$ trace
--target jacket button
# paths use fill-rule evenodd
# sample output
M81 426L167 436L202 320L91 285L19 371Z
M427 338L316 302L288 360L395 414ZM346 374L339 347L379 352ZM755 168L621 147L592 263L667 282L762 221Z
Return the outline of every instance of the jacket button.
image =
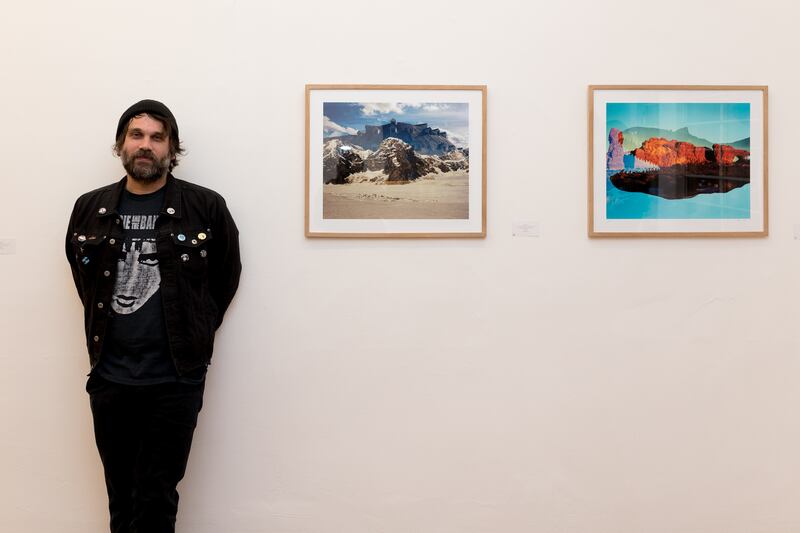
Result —
M105 277L109 277L110 275L110 271L106 270L103 274Z
M207 251L204 249L200 251L200 256L204 258L207 256Z
M98 308L101 309L105 306L104 305L102 302L99 302L97 305Z
M170 207L166 209L166 212L171 215L175 214L175 209L171 207Z
M109 244L112 245L114 245L116 241L113 238L109 240Z
M81 242L85 242L87 239L85 235L79 235L77 238L78 241Z
M186 240L186 236L182 233L177 235L177 240L182 242Z
M181 255L181 259L184 263L185 262L189 261L190 258L189 255L184 253L184 254Z
M98 211L99 214L105 214L107 211L105 207L101 207Z
M100 337L96 335L93 337L93 341L95 342L99 342L100 338Z

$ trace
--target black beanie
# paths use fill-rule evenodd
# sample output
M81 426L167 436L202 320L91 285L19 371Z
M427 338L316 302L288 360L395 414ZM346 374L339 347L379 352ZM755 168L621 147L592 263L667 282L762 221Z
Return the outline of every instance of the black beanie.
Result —
M166 118L176 142L179 142L179 133L177 124L175 118L172 113L163 103L153 100L146 99L138 102L129 107L122 115L119 120L116 132L115 140L118 139L123 130L131 118L146 113L151 113L159 115Z

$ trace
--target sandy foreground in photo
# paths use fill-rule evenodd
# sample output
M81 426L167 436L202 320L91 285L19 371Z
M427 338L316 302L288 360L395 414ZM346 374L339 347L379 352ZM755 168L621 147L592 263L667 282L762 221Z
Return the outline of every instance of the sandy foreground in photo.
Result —
M323 219L467 219L469 206L468 187L469 179L468 172L451 172L443 175L430 175L411 182L392 184L359 183L341 184L329 184L323 186Z

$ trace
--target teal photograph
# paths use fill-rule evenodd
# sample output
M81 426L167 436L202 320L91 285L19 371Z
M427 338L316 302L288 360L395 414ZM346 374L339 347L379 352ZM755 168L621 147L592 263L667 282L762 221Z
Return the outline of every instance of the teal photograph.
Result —
M631 221L631 228L691 228L695 221L698 230L722 227L714 221L726 222L725 228L741 229L763 216L761 203L754 203L754 181L758 188L757 196L765 198L763 165L765 144L763 124L765 117L760 100L719 91L719 101L705 93L698 98L671 98L662 90L652 94L652 100L643 94L632 100L611 97L602 102L596 102L594 136L602 130L602 144L595 139L593 150L596 162L602 161L603 176L595 176L595 186L600 185L604 193L602 209L606 221ZM752 143L754 124L760 136L757 143ZM647 221L665 222L655 225Z
M750 218L750 103L606 103L607 149L606 153L607 187L607 218Z

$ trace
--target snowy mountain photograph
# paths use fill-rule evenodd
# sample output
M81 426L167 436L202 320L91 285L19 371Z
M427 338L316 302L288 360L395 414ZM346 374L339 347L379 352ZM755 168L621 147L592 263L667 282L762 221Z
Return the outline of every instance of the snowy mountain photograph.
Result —
M323 219L469 219L469 107L467 103L325 102L323 106L323 134L322 143Z

